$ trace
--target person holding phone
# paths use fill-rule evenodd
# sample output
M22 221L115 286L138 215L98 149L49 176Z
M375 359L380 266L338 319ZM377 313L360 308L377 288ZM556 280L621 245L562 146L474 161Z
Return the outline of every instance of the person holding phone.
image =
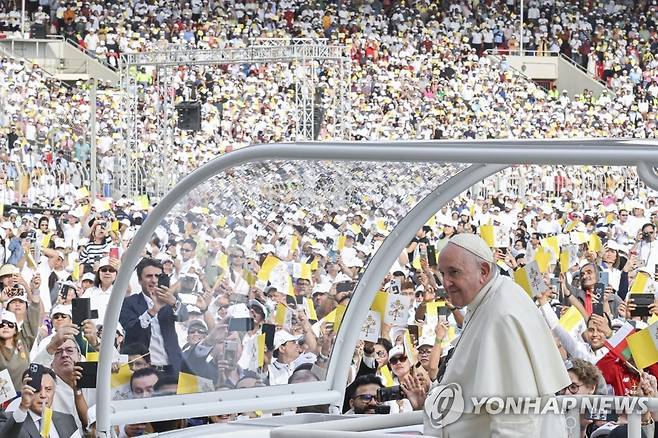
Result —
M622 270L620 267L621 261L620 252L622 251L622 247L614 240L608 240L604 246L600 266L602 272L606 272L608 276L607 284L611 286L614 292L618 294L620 298L624 299L628 290L628 270ZM625 263L632 263L630 259Z
M586 320L598 308L597 314L601 315L600 309L603 305L603 311L607 313L608 317L618 314L619 305L624 301L617 295L609 284L603 284L603 294L596 287L601 285L600 281L600 267L594 262L589 262L582 266L579 272L579 288L569 284L564 281L564 275L561 275L560 280L565 299L572 304L580 304L579 309ZM574 302L572 298L576 298Z
M15 388L21 387L22 378L21 373L26 369L29 362L29 346L20 338L19 333L18 322L14 313L9 311L0 309L0 369L6 369L8 370Z
M95 268L95 273L94 286L86 290L81 298L89 298L91 302L91 309L98 311L98 318L92 321L96 324L101 324L104 320L105 313L107 308L112 291L113 285L118 273L120 267L120 263L118 259L103 257Z
M650 223L646 223L641 227L636 240L636 249L638 252L638 258L641 266L653 267L658 261L658 243L656 240L656 229L654 224Z
M94 261L99 260L107 255L112 244L112 239L109 234L110 230L110 226L108 222L104 220L96 219L91 226L90 230L89 241L79 253L79 262L88 267L87 269L92 270L93 268Z
M146 258L137 265L137 274L139 283L141 287L141 293L133 294L124 300L121 310L119 320L125 330L126 335L125 340L126 344L139 343L146 345L149 349L151 361L154 367L161 372L174 374L178 372L181 362L181 349L179 345L175 327L175 323L178 319L185 320L187 315L186 309L170 288L158 285L159 276L163 272L160 262L154 259Z
M415 409L419 408L423 405L425 397L427 391L421 387L415 375L415 364L412 364L409 357L401 345L395 345L389 352L389 360L395 384L400 386L402 393L402 398L396 401L400 412L410 412Z
M0 436L16 438L31 438L38 437L43 414L45 408L53 408L52 416L51 437L54 436L53 428L59 438L83 438L73 416L67 413L59 411L52 406L58 385L56 373L50 368L44 368L38 391L31 386L32 383L27 371L25 371L20 388L21 396L18 406L15 410L0 413Z
M316 353L308 352L304 352L299 343L304 340L304 335L294 336L285 330L280 330L275 333L272 354L275 359L268 367L269 385L287 384L290 376L297 366L306 363L315 363L317 359Z
M229 254L228 256L229 268L227 274L228 275L220 276L214 286L214 290L221 284L225 284L226 289L232 293L236 293L246 295L249 293L250 286L245 278L245 270L246 262L244 250L238 247L233 247L228 250Z

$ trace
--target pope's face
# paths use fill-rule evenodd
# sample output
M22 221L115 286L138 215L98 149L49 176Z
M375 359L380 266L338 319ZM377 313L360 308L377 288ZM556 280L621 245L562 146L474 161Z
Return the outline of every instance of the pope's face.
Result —
M444 286L450 301L454 306L461 307L468 305L475 297L482 287L488 280L491 267L485 262L480 263L476 262L476 258L464 249L453 244L449 244L440 252L439 265L439 270L442 276Z

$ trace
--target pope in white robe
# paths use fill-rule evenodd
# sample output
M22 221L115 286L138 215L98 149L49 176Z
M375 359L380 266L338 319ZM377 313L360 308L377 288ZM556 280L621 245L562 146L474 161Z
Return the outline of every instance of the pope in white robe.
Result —
M483 408L477 415L471 397L531 397L552 396L571 383L570 379L553 338L537 307L522 288L509 278L499 275L490 249L478 235L461 234L452 238L440 254L439 267L445 288L453 305L467 308L463 330L455 345L441 379L427 397L426 406L425 434L444 438L495 437L540 437L540 424L538 415L488 415ZM436 395L448 384L459 385L464 402L463 414L446 420L440 428L427 417L436 407Z

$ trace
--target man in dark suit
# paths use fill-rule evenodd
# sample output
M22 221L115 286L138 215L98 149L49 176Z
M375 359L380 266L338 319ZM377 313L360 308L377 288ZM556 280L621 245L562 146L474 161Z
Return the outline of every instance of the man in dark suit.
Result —
M124 344L140 343L148 347L152 366L158 371L167 374L178 374L181 361L181 351L175 329L175 323L179 309L182 311L180 302L170 288L158 285L158 279L163 270L159 261L145 257L137 266L138 279L142 289L141 293L132 295L124 300L120 314L120 321L126 332Z
M18 408L12 412L0 412L0 437L25 438L41 438L40 431L44 407L51 407L55 393L56 377L54 371L49 368L44 368L40 390L36 391L30 386L31 380L26 371L23 376L24 385L21 390L21 402ZM77 427L74 417L69 414L53 411L49 438L81 438L82 434Z

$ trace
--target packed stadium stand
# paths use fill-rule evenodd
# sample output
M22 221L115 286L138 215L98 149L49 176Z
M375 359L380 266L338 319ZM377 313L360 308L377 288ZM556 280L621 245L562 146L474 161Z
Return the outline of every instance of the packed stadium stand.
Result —
M122 195L114 184L127 159L137 163L145 179L169 169L175 182L220 155L255 144L295 140L297 64L280 62L224 65L181 65L171 70L170 89L158 88L155 68L130 70L137 88L136 141L127 158L118 146L130 128L117 86L98 84L96 141L98 197L91 194L91 83L85 80L63 81L10 49L12 40L63 38L115 72L124 53L248 47L258 38L323 38L348 49L351 75L346 96L339 96L339 75L334 65L318 65L316 140L337 140L344 117L349 141L628 138L655 140L658 135L658 7L655 1L529 1L524 5L522 42L518 39L520 4L514 0L250 1L25 1L24 28L20 2L0 0L0 302L0 437L29 392L21 375L31 362L51 369L56 388L52 408L70 417L80 435L94 433L96 393L94 387L79 389L73 363L97 361L105 312L126 250L159 199L147 191ZM323 381L342 315L364 270L395 225L435 186L463 168L459 165L343 163L294 163L273 161L235 168L195 189L163 221L144 250L123 302L113 352L112 399L121 400ZM438 365L462 333L467 312L447 301L437 264L439 253L454 235L501 231L492 247L501 276L509 277L540 259L546 285L534 298L553 334L574 383L564 390L572 394L658 397L656 361L636 366L647 373L634 375L609 346L581 337L584 332L625 333L630 323L639 333L658 319L658 300L646 306L648 315L637 316L629 292L655 293L657 257L658 198L632 167L512 166L467 190L435 214L403 250L378 291L380 319L357 345L351 363L342 412L334 406L299 406L297 412L364 414L384 405L390 413L419 411L439 372ZM600 95L586 88L571 96L551 81L534 81L509 62L517 54L538 57L566 57L605 89ZM182 420L115 425L121 438L206 424L273 416L256 409ZM160 110L165 92L176 104L194 99L201 103L201 130L183 130L169 119L173 149L162 150ZM591 317L591 284L585 281L587 267L607 273L605 320ZM381 400L359 388L369 385L406 388L398 400ZM83 297L99 315L78 320L74 309ZM337 100L347 99L350 111L341 116ZM58 417L57 431L65 430L65 419Z

